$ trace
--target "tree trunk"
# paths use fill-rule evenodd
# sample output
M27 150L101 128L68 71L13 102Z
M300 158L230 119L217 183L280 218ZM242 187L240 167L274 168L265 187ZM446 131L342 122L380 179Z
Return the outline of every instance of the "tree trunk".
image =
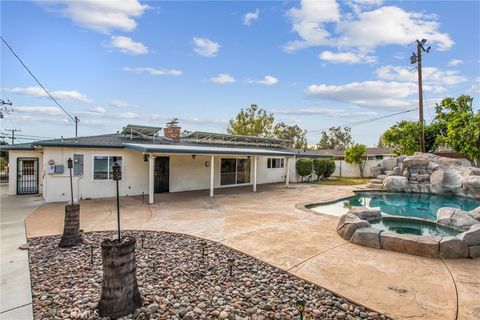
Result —
M64 231L61 240L59 244L60 247L69 247L79 245L82 241L79 233L80 221L80 204L66 204L65 208Z
M363 178L363 172L364 166L362 166L362 163L359 163L360 178Z
M138 288L136 276L135 244L136 238L128 237L122 239L121 243L117 240L112 240L106 239L101 243L102 251L103 273L103 281L101 298L98 305L99 315L103 317L118 318L134 312L134 310L142 306L142 298Z

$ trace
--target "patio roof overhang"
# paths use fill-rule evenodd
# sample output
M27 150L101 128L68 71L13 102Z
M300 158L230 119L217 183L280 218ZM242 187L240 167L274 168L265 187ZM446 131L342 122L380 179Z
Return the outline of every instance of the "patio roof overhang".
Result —
M298 154L295 151L283 150L276 150L261 148L251 148L229 147L208 146L188 145L177 145L155 144L144 144L124 143L125 148L140 151L146 153L159 153L182 154L195 154L218 155L240 155L263 156L294 156Z

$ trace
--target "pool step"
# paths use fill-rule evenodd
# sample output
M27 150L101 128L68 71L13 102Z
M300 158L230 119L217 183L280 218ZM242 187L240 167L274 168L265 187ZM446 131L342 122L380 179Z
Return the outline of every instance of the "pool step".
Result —
M382 189L383 187L383 181L380 179L372 179L367 185L369 188L374 189Z

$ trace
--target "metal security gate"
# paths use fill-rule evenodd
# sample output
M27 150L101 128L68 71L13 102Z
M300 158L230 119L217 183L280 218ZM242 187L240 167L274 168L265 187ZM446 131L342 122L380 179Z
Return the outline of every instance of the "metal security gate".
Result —
M30 194L38 194L38 158L17 158L17 195Z

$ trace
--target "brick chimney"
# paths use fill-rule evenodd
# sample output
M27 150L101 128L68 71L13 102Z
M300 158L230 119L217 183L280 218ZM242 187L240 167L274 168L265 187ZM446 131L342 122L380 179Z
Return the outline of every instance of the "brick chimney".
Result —
M168 126L164 128L164 137L175 141L179 141L180 139L181 127L176 124L169 124Z

